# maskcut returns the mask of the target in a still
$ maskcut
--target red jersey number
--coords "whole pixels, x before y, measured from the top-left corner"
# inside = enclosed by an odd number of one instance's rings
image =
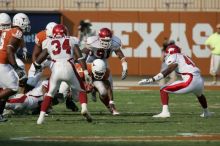
[[[66,50],[67,55],[68,54],[71,54],[71,47],[69,43],[69,39],[65,39],[62,45],[62,46],[61,48],[61,44],[59,40],[54,40],[51,42],[51,46],[52,44],[54,46],[54,50],[51,52],[55,55],[60,54],[61,53],[61,49]]]

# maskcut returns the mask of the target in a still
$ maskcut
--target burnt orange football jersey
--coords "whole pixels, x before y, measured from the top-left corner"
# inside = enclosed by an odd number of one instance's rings
[[[46,39],[46,32],[47,31],[44,30],[40,31],[40,32],[36,34],[35,39],[35,44],[41,47],[42,46],[42,42]]]
[[[78,63],[74,64],[75,67],[80,77],[80,78],[84,80],[85,76],[84,78],[84,73],[82,68],[80,64]],[[91,75],[92,73],[92,67],[91,69],[92,65],[93,64],[87,64],[87,69],[89,74]]]
[[[7,29],[2,31],[1,35],[0,50],[0,63],[2,64],[6,64],[8,63],[7,52],[7,47],[9,44],[10,39],[13,37],[17,38],[18,39],[22,40],[23,38],[23,32],[18,28],[10,28],[12,29]],[[20,42],[21,43],[23,41],[20,41]]]

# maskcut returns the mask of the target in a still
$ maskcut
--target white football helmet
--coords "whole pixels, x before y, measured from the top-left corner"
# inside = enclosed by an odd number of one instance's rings
[[[24,32],[29,32],[31,28],[30,23],[30,21],[27,15],[23,13],[17,13],[13,18],[13,26],[17,26],[21,28]]]
[[[52,39],[53,35],[53,29],[55,25],[56,27],[57,23],[53,22],[49,22],[46,27],[46,33],[47,37],[51,37]]]
[[[5,13],[0,13],[0,30],[8,29],[11,28],[11,19],[9,15]]]
[[[94,78],[100,80],[104,77],[106,70],[106,66],[105,62],[101,59],[97,59],[93,61],[92,66],[92,71]]]

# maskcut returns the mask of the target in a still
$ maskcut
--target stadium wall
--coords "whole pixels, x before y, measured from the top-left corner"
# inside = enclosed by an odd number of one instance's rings
[[[178,42],[177,44],[181,47],[183,52],[190,56],[200,68],[203,75],[209,75],[210,53],[209,49],[205,47],[204,43],[208,36],[212,34],[215,30],[215,25],[220,21],[220,13],[216,12],[151,12],[129,11],[84,11],[86,12],[78,11],[62,11],[60,12],[25,12],[30,17],[32,29],[30,33],[24,36],[29,52],[29,56],[31,56],[34,43],[34,37],[36,33],[45,28],[46,24],[52,21],[64,23],[69,28],[72,35],[76,35],[79,22],[83,19],[90,19],[93,25],[93,29],[97,30],[103,27],[108,27],[112,29],[115,35],[119,37],[122,41],[123,47],[123,51],[127,57],[129,71],[129,75],[152,75],[160,71],[160,66],[161,62],[160,60],[161,52],[160,48],[165,37],[170,38]],[[110,59],[110,67],[113,75],[121,75],[121,65],[120,60],[114,55]],[[9,11],[10,16],[14,15],[17,11]]]
[[[107,27],[112,29],[115,35],[119,37],[122,41],[123,47],[123,51],[127,57],[128,63],[129,75],[152,75],[159,72],[161,63],[160,59],[161,53],[161,45],[165,37],[175,40],[182,49],[182,52],[190,56],[201,70],[203,75],[209,75],[210,51],[204,44],[204,43],[208,36],[212,34],[215,30],[215,25],[220,21],[220,13],[216,12],[142,12],[138,11],[134,12],[128,11],[97,11],[99,12],[92,11],[86,12],[66,11],[62,11],[63,23],[67,25],[76,36],[77,32],[77,27],[81,19],[90,19],[93,25],[93,29],[97,30],[102,27]],[[121,75],[121,64],[118,58],[114,55],[110,60],[110,66],[111,70],[114,75]]]

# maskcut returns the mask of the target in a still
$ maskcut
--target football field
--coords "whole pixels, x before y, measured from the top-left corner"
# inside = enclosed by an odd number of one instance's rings
[[[0,146],[5,146],[9,145],[18,146],[23,146],[28,145],[35,146],[56,146],[60,145],[71,146],[92,145],[102,146],[111,145],[115,146],[132,145],[158,145],[163,146],[167,145],[171,146],[175,145],[184,146],[220,146],[220,91],[214,90],[205,90],[210,111],[214,113],[212,117],[206,118],[201,118],[200,115],[202,111],[197,99],[192,94],[180,95],[170,95],[170,107],[171,117],[163,119],[152,118],[152,115],[159,113],[161,110],[160,98],[158,90],[115,90],[114,94],[116,106],[118,110],[121,114],[117,116],[112,116],[100,101],[94,102],[89,98],[89,109],[93,118],[93,123],[88,123],[80,114],[80,112],[72,112],[65,107],[65,104],[60,104],[53,107],[53,111],[46,119],[45,123],[42,125],[36,125],[37,115],[12,115],[8,118],[8,122],[0,123]],[[80,107],[79,103],[76,104]]]

